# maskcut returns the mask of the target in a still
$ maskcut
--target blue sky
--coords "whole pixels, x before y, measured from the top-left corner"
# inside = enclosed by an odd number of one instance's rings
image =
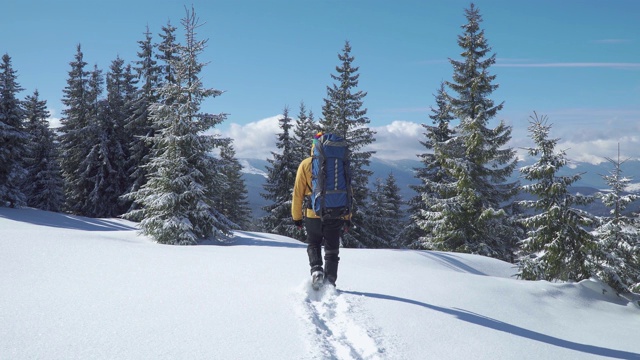
[[[447,58],[460,59],[457,38],[465,21],[464,11],[471,1],[447,0],[430,1],[328,0],[254,0],[218,1],[194,0],[188,3],[168,0],[56,1],[9,0],[3,3],[0,51],[10,55],[25,97],[37,89],[48,103],[54,118],[60,118],[62,94],[77,45],[81,43],[85,61],[106,71],[112,60],[119,56],[129,63],[134,60],[147,25],[158,43],[160,30],[169,21],[178,28],[186,6],[192,3],[202,23],[197,36],[210,41],[200,60],[210,62],[202,74],[205,86],[226,91],[222,96],[206,101],[203,111],[230,114],[217,131],[234,138],[239,157],[261,157],[273,148],[277,126],[276,118],[287,105],[292,114],[297,114],[301,100],[320,118],[322,104],[345,41],[351,41],[354,65],[360,67],[359,89],[368,93],[364,100],[372,126],[378,133],[375,149],[382,158],[415,158],[416,152],[423,152],[418,142],[422,135],[421,123],[430,123],[429,109],[441,81],[451,79],[452,69]],[[573,160],[597,162],[604,157],[616,157],[618,142],[624,157],[639,158],[640,142],[640,0],[540,0],[534,1],[486,0],[475,2],[484,19],[482,26],[498,62],[491,68],[500,87],[491,97],[497,102],[504,101],[504,108],[497,117],[513,126],[513,147],[531,146],[526,129],[533,111],[547,116],[553,125],[551,136],[561,138],[560,146]]]

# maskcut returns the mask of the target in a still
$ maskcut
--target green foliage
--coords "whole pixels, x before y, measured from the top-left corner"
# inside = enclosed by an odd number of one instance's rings
[[[251,225],[251,210],[248,199],[246,186],[242,174],[242,166],[236,158],[235,151],[230,141],[220,146],[220,160],[221,174],[224,179],[222,186],[218,192],[216,203],[216,208],[228,219],[235,224],[234,228],[241,230],[248,230]]]
[[[56,145],[56,134],[49,126],[48,118],[49,114],[46,108],[46,101],[39,100],[39,94],[36,90],[32,96],[27,96],[24,103],[26,120],[26,129],[30,138],[25,157],[25,165],[27,172],[24,190],[27,197],[27,205],[31,207],[49,211],[61,211],[64,202],[63,181],[60,166],[58,160],[58,151]]]
[[[622,176],[621,166],[625,161],[607,159],[615,168],[607,175],[602,176],[610,187],[609,191],[597,195],[610,210],[611,216],[601,219],[600,225],[596,228],[595,232],[597,239],[597,249],[594,254],[595,270],[595,276],[601,279],[620,293],[640,292],[640,232],[634,224],[633,219],[623,214],[628,205],[639,199],[640,195],[625,192],[631,180]]]
[[[18,207],[26,204],[26,197],[22,190],[22,186],[26,173],[22,159],[26,153],[28,135],[23,126],[24,110],[16,94],[23,90],[17,81],[17,73],[13,68],[10,56],[5,53],[0,64],[0,206]]]
[[[416,177],[420,180],[421,184],[410,187],[418,193],[415,197],[409,201],[411,221],[402,233],[407,246],[420,249],[428,249],[436,247],[440,242],[435,241],[433,235],[439,233],[435,229],[442,224],[441,211],[435,211],[436,199],[444,199],[453,192],[451,185],[453,181],[435,155],[434,149],[437,144],[446,142],[452,138],[453,132],[449,125],[453,118],[447,98],[446,91],[442,82],[435,97],[436,107],[431,108],[431,113],[432,126],[423,124],[425,139],[420,142],[428,152],[418,155],[423,166],[415,169]]]
[[[284,107],[283,116],[279,121],[279,125],[282,131],[278,136],[278,140],[276,143],[277,148],[280,149],[280,153],[272,152],[272,159],[268,159],[269,164],[267,180],[263,187],[265,191],[260,195],[265,199],[272,202],[263,208],[268,213],[261,220],[263,230],[267,232],[283,235],[295,238],[299,240],[304,240],[305,234],[294,225],[291,215],[292,194],[299,162],[299,157],[294,153],[293,142],[290,134],[292,126],[292,120],[289,116],[289,111],[287,107]],[[301,126],[304,122],[297,123]]]
[[[225,114],[214,115],[199,113],[201,102],[206,99],[220,95],[222,91],[204,88],[199,76],[204,64],[198,61],[198,55],[202,53],[206,42],[195,40],[195,31],[199,25],[195,13],[192,9],[182,21],[185,32],[185,45],[179,46],[179,57],[167,59],[169,72],[165,82],[158,92],[159,101],[150,105],[150,116],[157,131],[155,136],[146,138],[152,145],[152,158],[146,167],[149,175],[147,183],[127,196],[138,204],[139,208],[126,213],[126,217],[141,218],[141,228],[144,233],[165,244],[188,245],[197,244],[200,240],[219,239],[229,234],[232,224],[214,205],[219,193],[224,190],[221,163],[208,154],[213,150],[224,145],[229,140],[202,134],[226,119]]]
[[[428,233],[421,240],[423,246],[441,250],[475,253],[507,260],[511,259],[516,235],[509,217],[508,204],[517,192],[517,183],[505,182],[516,166],[515,151],[510,148],[503,148],[511,138],[511,128],[503,123],[492,129],[488,127],[489,121],[494,118],[503,105],[497,105],[488,97],[499,85],[493,83],[496,75],[490,75],[489,69],[495,62],[495,54],[487,57],[490,50],[484,32],[479,25],[482,19],[476,7],[472,4],[465,12],[468,23],[463,26],[464,32],[458,38],[458,43],[462,50],[463,61],[450,60],[454,70],[453,80],[444,83],[453,93],[440,92],[441,104],[439,110],[448,124],[451,119],[445,117],[450,113],[460,123],[447,133],[433,131],[432,145],[435,159],[428,159],[428,164],[434,164],[433,170],[443,174],[433,174],[446,181],[431,185],[422,196],[425,206],[421,214],[420,227]],[[439,133],[446,135],[449,139],[434,137]]]
[[[402,200],[399,192],[400,190],[392,173],[390,173],[384,182],[378,177],[374,183],[374,188],[370,195],[369,203],[365,210],[364,219],[366,227],[371,233],[376,235],[368,243],[368,248],[397,248],[401,246],[398,242],[397,236],[401,229],[401,220],[403,216],[403,212],[401,209]]]
[[[154,135],[155,131],[149,115],[149,105],[158,101],[157,89],[160,85],[161,68],[155,58],[154,48],[151,35],[147,27],[145,34],[145,40],[138,41],[141,50],[137,53],[138,59],[134,63],[138,87],[127,102],[128,113],[125,128],[130,136],[130,142],[128,146],[129,158],[127,163],[129,180],[127,192],[137,191],[147,180],[146,166],[150,160],[151,142],[143,140]],[[133,210],[131,202],[127,210]]]
[[[556,153],[555,148],[558,139],[549,139],[548,136],[551,125],[546,125],[546,117],[538,118],[537,113],[530,123],[529,130],[536,146],[528,149],[529,155],[540,157],[535,165],[522,167],[520,171],[529,184],[522,186],[522,190],[535,196],[536,200],[520,201],[522,207],[535,210],[534,214],[520,220],[527,230],[527,238],[522,241],[518,277],[529,280],[568,280],[579,281],[591,277],[593,269],[590,257],[596,249],[594,239],[587,228],[593,224],[594,219],[587,213],[575,208],[576,205],[585,205],[593,201],[594,198],[571,194],[568,189],[570,185],[580,179],[580,175],[568,176],[556,176],[557,172],[567,163],[564,151]]]
[[[358,85],[359,67],[353,66],[354,57],[351,55],[351,45],[347,40],[342,53],[337,56],[342,63],[336,69],[337,75],[331,74],[331,78],[337,82],[327,88],[327,93],[322,110],[323,117],[320,121],[321,128],[326,133],[334,133],[345,139],[351,152],[350,163],[353,192],[353,212],[352,221],[355,225],[349,233],[344,235],[343,242],[344,247],[366,247],[373,234],[363,226],[364,222],[361,213],[357,210],[366,203],[368,195],[368,182],[372,172],[366,168],[370,165],[370,158],[376,152],[362,149],[374,141],[375,132],[368,127],[370,120],[366,115],[367,110],[363,108],[363,100],[367,93],[360,90],[355,91]]]

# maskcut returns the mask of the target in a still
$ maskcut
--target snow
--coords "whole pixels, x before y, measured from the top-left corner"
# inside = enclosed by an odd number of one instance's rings
[[[637,340],[640,318],[637,298],[632,301],[615,295],[608,287],[594,280],[572,283],[529,282],[515,279],[513,265],[493,259],[466,254],[403,250],[342,249],[337,289],[326,287],[316,292],[310,288],[305,245],[292,239],[264,233],[236,232],[233,245],[170,246],[157,244],[137,232],[137,224],[119,219],[92,219],[30,209],[0,209],[0,359],[516,359],[640,359],[640,344]]]
[[[248,174],[253,174],[263,176],[266,178],[268,177],[268,173],[255,167],[250,164],[248,160],[243,159],[239,159],[239,162],[242,167],[242,172]]]
[[[636,193],[640,192],[640,183],[630,183],[626,186],[625,190],[629,192]]]

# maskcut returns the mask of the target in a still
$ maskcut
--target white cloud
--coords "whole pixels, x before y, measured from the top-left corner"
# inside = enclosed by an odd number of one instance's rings
[[[271,158],[271,152],[276,150],[276,145],[277,135],[280,131],[278,120],[283,116],[278,115],[243,125],[232,123],[230,124],[228,130],[219,132],[224,137],[231,137],[234,141],[234,146],[237,158],[253,158],[262,159]]]
[[[557,151],[564,150],[571,161],[592,163],[597,164],[606,161],[605,158],[617,158],[619,145],[621,159],[639,159],[640,155],[636,151],[640,146],[640,111],[633,109],[600,109],[578,108],[554,109],[543,114],[549,117],[549,122],[552,126],[548,137],[559,140],[556,146]],[[523,124],[518,124],[519,129],[517,138],[512,139],[511,146],[516,147],[522,157],[525,153],[517,148],[534,146],[529,134],[523,130]]]
[[[415,159],[417,154],[425,153],[426,149],[419,142],[423,137],[424,129],[421,125],[413,122],[403,121],[393,121],[390,125],[372,128],[376,133],[374,142],[366,149],[376,151],[375,157],[386,160]]]
[[[617,159],[619,146],[621,160],[628,159],[640,159],[636,150],[640,147],[640,136],[624,136],[617,138],[600,139],[575,142],[570,141],[558,143],[558,149],[566,149],[567,157],[573,161],[586,162],[593,164],[598,164],[606,161],[607,158]]]
[[[47,119],[49,122],[49,127],[54,129],[60,127],[61,125],[60,118],[55,116],[56,114],[56,110],[54,109],[47,109],[49,112],[50,117]]]
[[[225,137],[233,138],[237,158],[253,158],[262,159],[271,158],[271,152],[277,151],[276,146],[277,135],[281,130],[277,124],[282,115],[278,115],[243,125],[231,123],[228,129],[223,131],[215,131]],[[423,153],[425,150],[419,142],[423,129],[420,124],[404,121],[395,121],[388,125],[372,128],[376,133],[374,143],[366,149],[378,152],[374,155],[381,159],[389,160],[408,159],[415,159],[417,153]]]

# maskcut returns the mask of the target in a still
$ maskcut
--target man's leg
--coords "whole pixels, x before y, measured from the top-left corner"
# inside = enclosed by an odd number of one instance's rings
[[[325,276],[328,282],[334,285],[337,279],[339,257],[340,237],[342,229],[344,223],[343,220],[327,220],[322,225],[322,230],[325,242],[325,253],[324,257],[325,261]]]
[[[322,226],[322,221],[318,218],[305,218],[305,226],[307,233],[307,251],[312,275],[314,271],[323,271],[322,265],[323,265],[321,248],[323,239]]]

